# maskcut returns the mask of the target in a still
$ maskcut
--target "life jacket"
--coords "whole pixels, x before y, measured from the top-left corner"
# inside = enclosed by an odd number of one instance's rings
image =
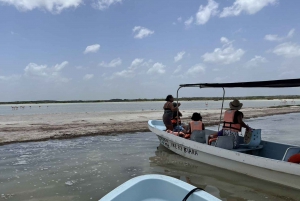
[[[171,120],[172,125],[173,124],[177,124],[177,118],[175,118]],[[181,119],[178,120],[180,126],[181,123]]]
[[[288,162],[295,163],[296,163],[300,164],[300,154],[295,154],[291,156],[288,160]]]
[[[189,139],[191,135],[192,134],[185,134],[184,137],[185,139]]]
[[[234,123],[234,119],[235,113],[238,111],[236,110],[227,110],[226,112],[225,110],[224,116],[224,120],[223,129],[226,130],[238,131],[239,133],[241,130],[241,125],[238,123]]]
[[[191,133],[196,130],[203,130],[203,126],[202,121],[191,121],[190,123],[190,127]]]

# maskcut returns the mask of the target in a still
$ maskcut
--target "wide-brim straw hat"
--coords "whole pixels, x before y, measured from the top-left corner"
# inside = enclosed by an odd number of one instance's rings
[[[240,103],[239,100],[235,99],[233,101],[229,103],[230,110],[231,109],[236,110],[240,110],[242,108],[243,104],[244,103]]]

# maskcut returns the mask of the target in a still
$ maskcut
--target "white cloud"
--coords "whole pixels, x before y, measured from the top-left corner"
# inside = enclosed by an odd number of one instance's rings
[[[289,42],[284,43],[280,44],[273,49],[273,53],[277,55],[287,57],[285,58],[299,57],[300,55],[300,46],[298,44]]]
[[[65,61],[60,64],[56,64],[55,66],[49,68],[47,65],[39,65],[34,63],[30,63],[26,66],[24,70],[25,72],[25,76],[31,78],[39,79],[47,81],[64,82],[68,82],[70,79],[62,77],[60,74],[60,71],[68,65],[68,63],[69,62]]]
[[[189,69],[188,70],[186,73],[187,75],[198,76],[200,74],[206,73],[205,72],[205,67],[201,64],[197,64],[195,65]]]
[[[93,78],[94,76],[94,74],[86,74],[83,78],[83,80],[89,80]]]
[[[148,62],[144,62],[144,59],[140,58],[137,58],[132,61],[130,66],[126,69],[118,72],[116,72],[109,78],[112,79],[116,77],[130,78],[135,76],[136,74],[136,72],[135,71],[139,68],[137,67],[143,66],[147,66],[153,61],[149,60]]]
[[[175,70],[173,73],[174,74],[179,73],[180,72],[182,67],[181,66],[180,64]]]
[[[236,0],[233,4],[232,6],[223,8],[223,10],[220,14],[220,17],[239,16],[242,12],[244,12],[250,15],[254,14],[258,12],[265,7],[269,5],[274,5],[278,3],[278,0]]]
[[[135,69],[143,63],[144,59],[138,58],[137,58],[133,60],[130,67],[129,68],[129,69],[134,70]]]
[[[140,26],[135,26],[133,29],[133,33],[135,34],[134,38],[136,38],[141,39],[153,34],[154,34],[154,31],[148,29]]]
[[[174,61],[177,62],[181,60],[185,54],[185,51],[182,51],[178,53],[177,54],[174,58]]]
[[[184,22],[185,26],[187,26],[187,27],[191,25],[193,21],[194,18],[191,16],[189,19]]]
[[[91,5],[95,8],[100,10],[104,10],[111,6],[112,5],[119,3],[122,3],[122,0],[95,0],[95,2]]]
[[[0,80],[5,81],[13,81],[17,80],[21,78],[21,75],[12,75],[8,76],[0,76]]]
[[[233,42],[234,41],[230,41],[225,37],[221,37],[220,40],[222,44],[229,44]]]
[[[283,39],[284,38],[280,38],[278,35],[274,35],[268,34],[269,35],[265,35],[264,39],[270,41],[282,41]]]
[[[196,23],[201,25],[207,23],[211,17],[217,14],[218,12],[218,6],[220,6],[216,2],[212,0],[208,0],[208,4],[205,6],[201,5],[197,13],[196,14]]]
[[[295,30],[296,29],[291,29],[287,35],[287,38],[289,38],[293,37]]]
[[[270,41],[282,41],[289,38],[292,38],[295,32],[295,29],[291,29],[285,37],[280,37],[277,35],[273,35],[271,34],[265,35],[264,39]]]
[[[113,68],[111,67],[116,67],[122,64],[122,60],[119,58],[115,58],[117,59],[114,59],[108,63],[104,62],[101,62],[99,65],[103,67],[108,67]]]
[[[119,72],[114,73],[114,75],[110,78],[119,77],[130,78],[135,76],[135,72],[133,70],[125,69],[127,70],[123,70]]]
[[[247,62],[246,61],[245,67],[249,68],[251,67],[255,67],[262,63],[264,63],[268,62],[267,59],[261,56],[257,56],[256,54],[256,56]]]
[[[95,53],[100,49],[100,45],[98,44],[92,44],[94,45],[87,46],[84,52],[84,54],[91,53]]]
[[[216,63],[225,64],[230,64],[239,61],[242,56],[244,55],[245,51],[241,49],[237,49],[233,47],[232,42],[233,44],[233,41],[229,41],[227,38],[223,37],[219,40],[224,44],[221,48],[215,48],[213,52],[209,53],[208,52],[201,56],[203,57],[204,62]]]
[[[177,20],[178,23],[180,23],[182,22],[182,17],[178,17]],[[178,24],[175,22],[171,23],[174,25]]]
[[[56,64],[53,68],[54,68],[54,71],[59,71],[66,67],[68,65],[68,61],[65,61],[60,64]]]
[[[83,0],[0,0],[0,4],[2,1],[2,3],[14,6],[19,10],[22,11],[30,11],[35,9],[39,9],[46,10],[52,13],[59,13],[63,10],[65,9],[72,8],[70,7],[76,8],[83,3]]]
[[[166,66],[161,63],[158,63],[158,62],[154,64],[147,72],[147,74],[160,74],[160,75],[165,73],[165,68]]]

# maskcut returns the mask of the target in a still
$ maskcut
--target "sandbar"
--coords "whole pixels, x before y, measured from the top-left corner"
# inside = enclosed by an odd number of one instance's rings
[[[73,138],[74,137],[98,135],[111,135],[125,133],[144,132],[149,131],[147,121],[151,119],[162,119],[162,111],[155,111],[151,110],[149,111],[117,112],[104,112],[82,113],[71,113],[49,114],[14,115],[4,115],[0,116],[0,145],[20,142],[39,141],[53,139]],[[272,108],[244,108],[240,111],[244,112],[245,119],[267,116],[281,114],[296,113],[300,112],[300,106],[290,106],[292,107]],[[185,110],[181,111],[183,115],[182,122],[188,122],[193,112],[201,112],[205,125],[216,125],[219,123],[220,115],[220,109],[210,109],[198,111],[196,110]]]

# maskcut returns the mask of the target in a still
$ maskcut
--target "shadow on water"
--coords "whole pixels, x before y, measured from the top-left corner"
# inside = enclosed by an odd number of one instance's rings
[[[288,200],[292,201],[296,200],[300,200],[299,195],[299,191],[294,189],[288,188],[284,186],[275,184],[230,171],[205,164],[185,158],[172,152],[161,145],[160,145],[155,152],[155,156],[149,158],[151,167],[160,167],[164,171],[160,173],[180,179],[193,185],[204,189],[209,193],[224,201],[237,200]]]

